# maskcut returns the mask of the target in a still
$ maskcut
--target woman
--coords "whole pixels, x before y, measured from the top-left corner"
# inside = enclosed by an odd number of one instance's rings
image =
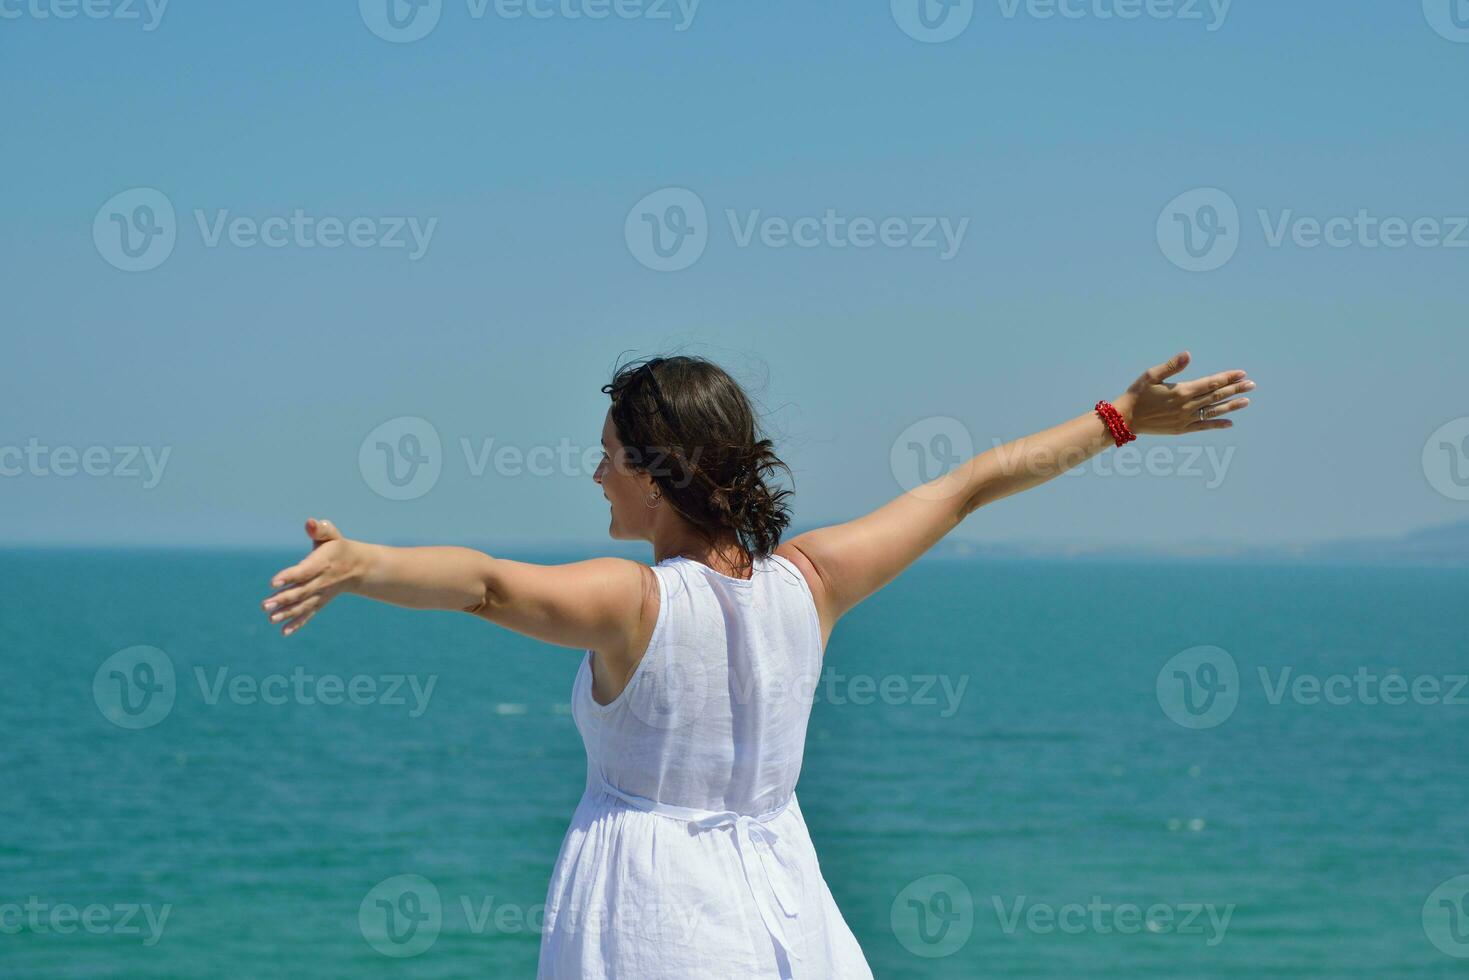
[[[783,491],[767,481],[783,464],[759,435],[749,400],[731,376],[707,360],[663,357],[624,367],[604,389],[612,401],[601,431],[604,454],[593,477],[610,503],[612,538],[651,542],[655,566],[609,557],[552,567],[511,561],[456,547],[390,548],[347,539],[328,521],[307,521],[313,552],[276,576],[265,609],[289,636],[343,591],[415,609],[462,610],[551,644],[586,651],[573,685],[572,708],[588,757],[588,784],[560,850],[547,895],[540,967],[542,977],[806,977],[826,979],[872,976],[825,883],[795,795],[807,722],[827,640],[840,617],[890,581],[980,506],[1040,484],[1135,434],[1195,434],[1233,424],[1219,417],[1245,407],[1253,384],[1238,370],[1180,384],[1169,383],[1191,360],[1187,351],[1145,373],[1119,398],[1054,427],[983,454],[863,517],[780,541],[790,519]]]

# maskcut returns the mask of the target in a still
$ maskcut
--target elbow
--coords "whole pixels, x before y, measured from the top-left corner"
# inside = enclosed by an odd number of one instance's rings
[[[475,577],[474,584],[466,603],[461,609],[469,615],[482,616],[495,605],[496,596],[495,571],[495,559],[483,554],[483,567]]]

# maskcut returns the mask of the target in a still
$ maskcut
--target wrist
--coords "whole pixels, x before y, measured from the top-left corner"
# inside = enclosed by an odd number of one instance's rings
[[[1125,395],[1118,400],[1122,405],[1104,400],[1098,402],[1093,410],[1104,425],[1110,438],[1116,446],[1120,447],[1138,438],[1127,419],[1132,413],[1132,400]],[[1125,415],[1123,410],[1124,406],[1129,410]]]
[[[372,579],[374,571],[379,565],[381,557],[381,546],[361,541],[347,541],[347,569],[345,585],[348,591],[356,592]]]
[[[1136,408],[1136,398],[1130,393],[1126,393],[1110,402],[1121,416],[1129,428],[1135,431],[1134,423]]]

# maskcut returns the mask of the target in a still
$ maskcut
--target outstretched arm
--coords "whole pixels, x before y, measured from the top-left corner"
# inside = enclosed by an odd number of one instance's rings
[[[802,533],[777,550],[799,565],[811,584],[826,635],[842,615],[889,582],[981,506],[1042,484],[1077,466],[1113,445],[1109,430],[1096,414],[1091,412],[977,455],[942,477],[909,491],[869,514],[849,522]],[[1189,365],[1190,355],[1185,352],[1147,371],[1113,403],[1136,434],[1179,434],[1226,428],[1233,423],[1219,416],[1247,407],[1249,399],[1232,397],[1255,388],[1243,371],[1227,371],[1194,381],[1175,384],[1166,381]]]
[[[636,632],[646,609],[652,571],[635,562],[610,557],[551,567],[501,559],[470,549],[457,547],[392,548],[344,538],[331,522],[312,519],[305,525],[314,550],[299,563],[277,573],[271,584],[278,591],[262,604],[272,623],[279,623],[285,636],[297,631],[336,596],[346,592],[409,608],[469,612],[515,631],[555,645],[594,650],[616,656]]]

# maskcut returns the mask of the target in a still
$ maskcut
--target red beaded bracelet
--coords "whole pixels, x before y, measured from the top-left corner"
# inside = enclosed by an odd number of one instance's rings
[[[1097,403],[1094,410],[1106,425],[1116,445],[1120,447],[1129,442],[1136,440],[1137,436],[1130,429],[1119,411],[1109,402],[1102,400]]]

